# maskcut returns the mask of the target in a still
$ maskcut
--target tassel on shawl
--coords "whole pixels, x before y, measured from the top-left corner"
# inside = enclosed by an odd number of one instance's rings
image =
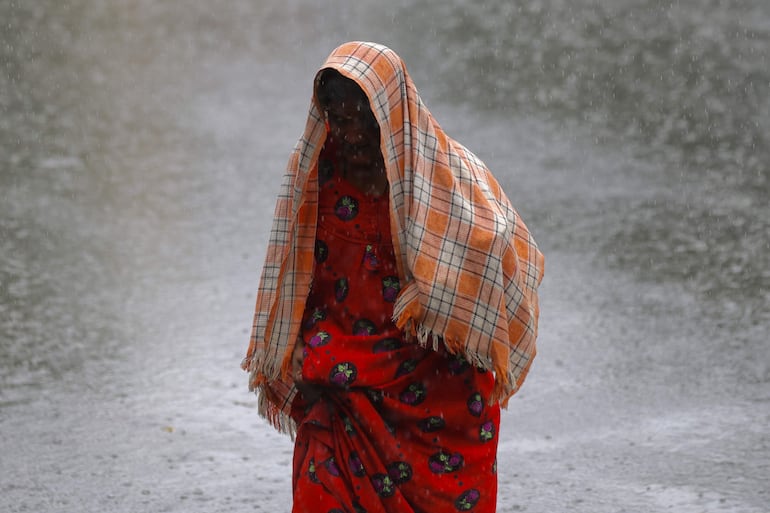
[[[256,350],[248,357],[244,358],[241,364],[242,369],[249,372],[249,391],[255,392],[258,398],[257,408],[258,414],[264,418],[280,433],[288,434],[294,440],[297,428],[296,422],[286,413],[297,392],[296,388],[288,377],[284,375],[276,379],[269,379],[259,368],[259,362],[263,361],[264,351]]]
[[[404,332],[408,338],[414,341],[422,347],[438,351],[442,346],[451,354],[461,354],[471,365],[495,373],[495,384],[493,393],[489,400],[489,405],[499,401],[504,408],[507,404],[508,400],[515,392],[518,387],[515,385],[508,361],[508,354],[507,347],[497,349],[503,349],[504,355],[495,354],[490,358],[483,358],[478,352],[466,350],[464,343],[458,338],[449,333],[437,333],[417,320],[423,318],[424,309],[419,300],[419,289],[414,281],[403,288],[394,307],[393,319],[396,326]],[[524,376],[520,376],[519,383],[523,381]]]

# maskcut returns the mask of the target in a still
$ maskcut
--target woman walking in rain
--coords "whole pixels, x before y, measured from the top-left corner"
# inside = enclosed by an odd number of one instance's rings
[[[538,312],[537,288],[543,276],[543,258],[528,230],[485,165],[467,149],[447,136],[425,107],[400,58],[391,49],[372,43],[349,42],[334,50],[316,75],[305,131],[292,153],[279,197],[259,289],[251,339],[243,367],[250,372],[250,387],[259,393],[259,411],[279,430],[295,435],[293,471],[293,513],[419,512],[496,511],[496,458],[500,410],[522,384],[535,355]]]

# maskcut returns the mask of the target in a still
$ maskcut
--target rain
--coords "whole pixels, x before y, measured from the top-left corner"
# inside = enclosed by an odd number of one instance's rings
[[[471,148],[490,167],[533,233],[546,257],[537,357],[526,382],[502,416],[498,458],[499,512],[770,512],[770,183],[770,4],[764,0],[654,0],[378,1],[234,0],[228,2],[56,0],[0,0],[0,511],[16,512],[108,511],[207,512],[289,511],[293,444],[259,417],[240,362],[245,353],[275,197],[289,153],[304,126],[315,70],[332,49],[348,39],[386,43],[403,58],[427,106],[449,135]]]

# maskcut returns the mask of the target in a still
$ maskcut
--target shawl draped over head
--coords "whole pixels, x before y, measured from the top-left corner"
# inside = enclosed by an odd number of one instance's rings
[[[537,323],[539,314],[537,288],[543,276],[544,259],[526,226],[485,164],[462,145],[447,136],[424,105],[400,57],[386,46],[365,42],[349,42],[334,50],[320,69],[332,68],[358,84],[368,97],[381,133],[381,149],[387,172],[392,237],[402,286],[394,307],[394,320],[408,338],[429,348],[443,344],[450,352],[463,354],[470,363],[496,373],[494,399],[504,407],[523,382],[536,352]],[[292,431],[292,422],[288,415],[295,392],[291,376],[291,354],[299,332],[313,273],[318,194],[317,160],[327,134],[323,116],[314,93],[303,135],[292,152],[278,197],[258,293],[252,333],[243,368],[250,372],[250,389],[259,391],[259,411],[281,430]]]

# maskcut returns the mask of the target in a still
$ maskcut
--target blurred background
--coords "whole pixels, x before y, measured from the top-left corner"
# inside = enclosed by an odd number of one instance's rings
[[[770,512],[770,183],[770,4],[764,0],[644,0],[390,1],[231,0],[223,3],[138,0],[0,0],[0,510],[12,512],[112,511],[193,512],[289,511],[292,443],[260,420],[239,363],[245,351],[275,195],[290,150],[304,126],[314,73],[334,46],[354,38],[385,43],[402,56],[424,100],[448,134],[468,146],[491,167],[547,255],[538,354],[527,382],[504,415],[499,448],[499,512]]]

